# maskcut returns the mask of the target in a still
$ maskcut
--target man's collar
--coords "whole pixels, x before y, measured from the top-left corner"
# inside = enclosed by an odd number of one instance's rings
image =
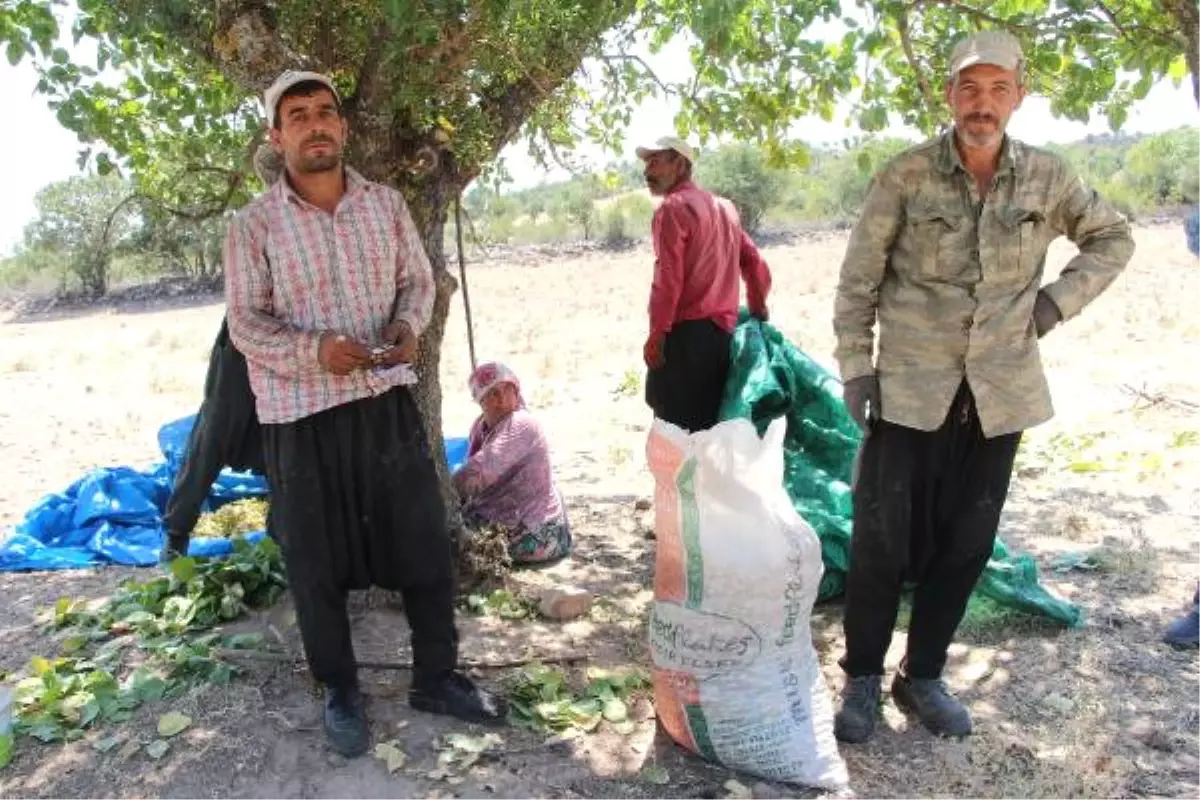
[[[936,162],[936,167],[945,174],[951,174],[956,170],[967,171],[963,163],[955,142],[955,130],[953,126],[942,134]],[[1019,164],[1019,143],[1006,133],[1001,148],[999,160],[997,167],[997,175],[1009,172],[1015,173]]]
[[[672,188],[667,191],[668,195],[677,193],[686,189],[694,187],[694,183],[691,178],[684,178],[676,183]]]
[[[348,197],[368,188],[371,184],[361,174],[351,167],[343,165],[345,185],[344,197]],[[273,188],[278,191],[280,200],[307,203],[296,191],[292,185],[285,167],[280,177],[276,182]]]

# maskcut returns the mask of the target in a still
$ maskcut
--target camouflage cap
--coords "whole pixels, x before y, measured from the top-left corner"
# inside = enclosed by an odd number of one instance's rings
[[[1012,35],[1004,31],[994,30],[984,30],[976,33],[958,42],[952,51],[949,64],[949,77],[954,78],[964,69],[980,64],[989,64],[1010,70],[1019,71],[1024,61],[1023,51],[1019,41]]]

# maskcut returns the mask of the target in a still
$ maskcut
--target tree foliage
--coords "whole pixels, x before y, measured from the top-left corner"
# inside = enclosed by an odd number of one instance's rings
[[[447,162],[458,188],[467,185],[523,129],[542,158],[564,153],[585,136],[619,149],[632,106],[651,97],[673,96],[683,104],[676,127],[703,140],[736,130],[760,142],[775,160],[803,153],[792,133],[793,122],[810,113],[831,119],[838,99],[854,98],[854,123],[871,132],[899,120],[931,133],[943,120],[940,91],[950,41],[981,27],[1004,26],[1018,35],[1027,47],[1032,88],[1049,96],[1055,113],[1084,120],[1097,108],[1118,128],[1132,102],[1144,96],[1157,77],[1184,78],[1196,50],[1195,3],[1166,0],[1123,0],[1120,4],[1074,0],[807,0],[798,4],[767,0],[627,0],[592,4],[538,0],[342,0],[338,2],[227,0],[186,4],[170,0],[79,0],[71,36],[95,44],[96,63],[76,64],[57,44],[56,0],[14,0],[0,9],[0,40],[12,62],[34,55],[42,78],[39,85],[64,125],[80,135],[85,156],[105,170],[119,157],[146,186],[191,210],[244,202],[255,181],[245,166],[260,125],[256,95],[283,67],[303,65],[332,73],[348,98],[360,164],[382,156],[377,177],[401,185],[430,172],[431,161]],[[687,38],[694,76],[679,82],[663,81],[633,50],[641,42],[657,53],[679,34]],[[830,42],[818,35],[834,23],[846,32]]]
[[[1002,24],[1027,42],[1033,87],[1050,95],[1055,112],[1080,120],[1097,107],[1119,126],[1130,103],[1146,94],[1155,77],[1196,72],[1194,0],[855,0],[605,0],[272,0],[77,0],[69,34],[94,46],[95,61],[79,64],[59,44],[56,16],[67,0],[8,0],[0,6],[0,43],[12,63],[32,57],[41,77],[38,86],[64,126],[76,132],[83,146],[79,159],[105,172],[120,163],[144,191],[181,216],[210,216],[245,202],[256,186],[251,163],[261,124],[257,97],[284,68],[306,67],[330,74],[340,87],[352,131],[347,157],[369,177],[405,192],[434,264],[438,287],[433,323],[422,339],[422,379],[418,400],[440,452],[439,352],[454,281],[444,264],[443,228],[450,203],[520,134],[540,158],[564,157],[583,136],[618,149],[633,107],[644,100],[679,98],[678,130],[702,140],[730,133],[759,142],[773,164],[804,162],[804,146],[793,137],[794,123],[811,113],[830,119],[840,98],[853,98],[853,121],[867,131],[880,131],[896,118],[931,133],[944,118],[937,94],[950,41],[978,27]],[[664,81],[637,55],[640,43],[657,53],[677,36],[685,37],[694,76]],[[828,25],[840,22],[847,32],[828,42]]]

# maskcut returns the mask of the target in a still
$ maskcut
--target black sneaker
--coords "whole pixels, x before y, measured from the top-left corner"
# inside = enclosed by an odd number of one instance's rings
[[[186,555],[190,544],[190,538],[189,534],[176,531],[168,531],[162,546],[160,553],[160,563],[167,564],[176,559]]]
[[[1189,613],[1173,621],[1164,632],[1163,641],[1178,649],[1195,648],[1200,646],[1200,590],[1193,598],[1193,606]]]
[[[891,689],[893,699],[902,710],[915,714],[929,731],[939,736],[950,737],[963,737],[972,733],[972,720],[966,708],[950,694],[942,679],[913,679],[898,672],[893,681]]]
[[[507,716],[508,706],[504,699],[475,685],[470,679],[460,673],[451,671],[437,678],[424,680],[414,677],[414,682],[408,696],[409,704],[413,709],[430,713],[453,716],[470,723],[493,725],[503,724]]]
[[[835,736],[839,741],[854,744],[866,742],[873,736],[878,723],[881,691],[882,676],[878,675],[848,677],[842,693],[842,705],[836,715],[834,728]]]
[[[326,689],[324,719],[324,730],[331,744],[338,753],[347,758],[354,758],[366,754],[369,744],[369,735],[364,698],[358,687],[339,688],[331,687]]]

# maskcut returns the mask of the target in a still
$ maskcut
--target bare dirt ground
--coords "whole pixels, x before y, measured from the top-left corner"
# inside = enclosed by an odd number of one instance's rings
[[[841,748],[859,796],[985,796],[1028,797],[1197,796],[1200,780],[1197,655],[1160,645],[1161,628],[1186,607],[1200,573],[1197,417],[1200,266],[1185,250],[1182,230],[1175,225],[1137,229],[1138,252],[1129,269],[1100,301],[1043,343],[1059,415],[1027,438],[1001,534],[1012,547],[1035,554],[1046,585],[1084,607],[1088,624],[1072,632],[1031,625],[965,632],[955,647],[947,679],[974,710],[977,734],[964,742],[935,740],[887,702],[881,734],[867,746]],[[595,665],[647,664],[644,632],[655,543],[645,535],[648,516],[634,504],[653,495],[643,453],[649,417],[640,397],[640,353],[651,258],[644,245],[626,253],[476,265],[469,273],[480,359],[503,358],[523,378],[529,403],[547,426],[579,546],[569,562],[517,577],[525,588],[571,581],[604,598],[592,616],[566,624],[462,617],[464,658],[512,657],[530,647],[540,653],[586,651]],[[503,754],[485,761],[459,786],[431,779],[434,737],[462,726],[407,710],[404,672],[364,673],[375,739],[399,739],[411,762],[393,775],[374,757],[345,762],[325,749],[319,729],[319,700],[303,670],[261,664],[228,687],[205,686],[173,704],[195,720],[161,761],[99,753],[89,744],[108,729],[68,745],[43,746],[22,739],[16,761],[0,774],[0,796],[270,796],[721,797],[732,772],[689,757],[656,731],[650,706],[642,703],[636,732],[623,737],[604,727],[559,749],[539,749],[531,734],[506,729]],[[0,527],[17,522],[29,506],[94,467],[157,461],[156,432],[162,423],[193,412],[199,401],[208,351],[222,312],[218,297],[200,304],[144,306],[15,320],[0,326]],[[828,365],[832,295],[846,236],[830,232],[764,250],[775,273],[772,319],[800,347]],[[0,575],[0,670],[19,670],[33,655],[53,653],[34,616],[61,595],[100,597],[136,570]],[[468,358],[461,302],[455,302],[443,356],[445,430],[462,435],[475,412],[465,388]],[[358,615],[355,628],[360,660],[402,657],[407,639],[402,614],[374,608]],[[831,602],[814,610],[813,633],[832,692],[840,690],[840,606]],[[1099,570],[1056,572],[1050,565],[1057,555],[1098,548]],[[145,707],[115,734],[145,738],[164,706]],[[801,796],[802,790],[740,777],[759,796]],[[1051,273],[1065,263],[1073,248],[1061,242],[1050,252]],[[668,785],[647,782],[649,763],[667,769]],[[244,624],[287,619],[283,609]],[[904,646],[899,632],[890,655],[894,667]],[[491,671],[481,678],[495,686],[504,676]]]

